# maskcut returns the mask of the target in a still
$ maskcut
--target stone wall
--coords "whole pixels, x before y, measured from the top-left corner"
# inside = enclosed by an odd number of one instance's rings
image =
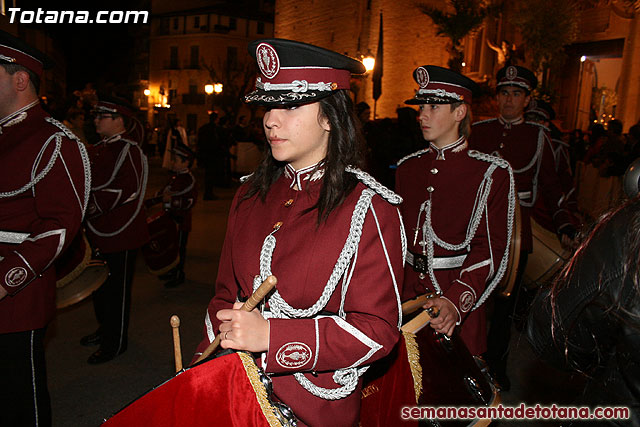
[[[275,37],[294,39],[313,44],[355,57],[359,54],[366,54],[368,50],[375,55],[377,50],[379,29],[379,16],[382,11],[384,26],[384,60],[382,84],[382,94],[377,103],[376,118],[396,117],[396,108],[404,106],[404,101],[412,97],[417,85],[413,80],[412,73],[417,66],[428,64],[445,66],[449,56],[445,49],[447,39],[436,36],[431,19],[419,11],[414,4],[414,0],[313,0],[309,1],[289,0],[276,0],[275,17]],[[356,102],[365,101],[374,109],[371,75],[367,75],[351,84],[356,88]],[[444,4],[443,0],[435,1]]]

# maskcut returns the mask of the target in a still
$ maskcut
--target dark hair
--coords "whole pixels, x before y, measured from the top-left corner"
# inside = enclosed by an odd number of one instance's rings
[[[19,71],[22,71],[27,73],[32,84],[35,90],[36,96],[39,92],[40,84],[40,79],[36,73],[25,67],[21,65],[10,63],[0,63],[0,67],[1,65],[9,75],[12,75]]]
[[[623,246],[623,274],[619,281],[631,280],[635,293],[632,297],[637,300],[640,298],[640,193],[633,198],[604,214],[595,222],[595,225],[586,238],[580,245],[570,260],[566,263],[561,272],[555,279],[552,284],[551,295],[552,318],[553,320],[552,327],[557,324],[556,299],[559,291],[567,285],[572,278],[578,261],[583,257],[586,250],[598,232],[602,230],[606,224],[608,224],[614,216],[624,209],[629,208],[633,209],[633,213],[631,214],[630,221],[627,225],[628,232],[624,242],[620,242]],[[621,302],[619,297],[614,308],[621,308]],[[599,280],[603,278],[601,273]],[[603,286],[600,281],[599,286]],[[614,309],[613,306],[608,309]]]
[[[355,116],[352,102],[346,90],[338,90],[333,94],[318,101],[320,109],[320,116],[328,120],[330,128],[327,152],[323,166],[325,171],[323,182],[318,202],[311,209],[318,209],[318,223],[324,221],[328,216],[346,197],[356,187],[358,180],[354,175],[344,171],[347,166],[362,167],[362,154],[363,138]],[[246,182],[249,188],[242,201],[257,195],[264,201],[271,186],[280,176],[283,172],[286,163],[276,161],[272,156],[270,148],[267,144],[265,157],[257,169]]]

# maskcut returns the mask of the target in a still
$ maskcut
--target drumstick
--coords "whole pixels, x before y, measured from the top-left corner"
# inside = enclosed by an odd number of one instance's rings
[[[272,275],[265,279],[265,280],[247,300],[240,309],[241,310],[248,312],[252,311],[266,296],[277,284],[277,278]],[[202,354],[194,363],[197,363],[204,359],[214,352],[220,344],[221,338],[221,334],[219,333],[214,340],[205,350]]]
[[[181,371],[183,367],[181,349],[179,329],[180,324],[180,320],[177,315],[173,315],[170,319],[170,323],[173,331],[173,335],[174,355],[176,372]]]

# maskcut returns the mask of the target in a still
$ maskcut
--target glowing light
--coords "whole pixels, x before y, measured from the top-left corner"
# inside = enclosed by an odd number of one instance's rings
[[[214,85],[212,84],[206,84],[204,88],[206,94],[211,95],[214,91]]]
[[[366,55],[362,56],[362,62],[365,67],[366,71],[368,72],[373,70],[375,66],[375,58],[372,53],[369,50]]]
[[[143,92],[145,96],[150,96],[151,92],[148,88],[146,90],[145,88]]]
[[[221,83],[215,83],[213,86],[213,92],[215,92],[217,94],[221,93],[223,90],[223,84]]]
[[[466,62],[462,62],[461,66],[462,64],[462,67],[466,67]]]
[[[580,60],[581,62],[585,62],[587,58],[587,57],[583,55],[584,56],[581,56]]]

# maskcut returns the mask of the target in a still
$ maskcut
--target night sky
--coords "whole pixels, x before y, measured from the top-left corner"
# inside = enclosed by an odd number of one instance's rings
[[[67,91],[83,88],[87,82],[96,82],[99,88],[109,82],[124,83],[129,79],[133,65],[135,41],[144,33],[144,26],[139,24],[28,24],[46,31],[52,37],[57,47],[63,52],[67,65]],[[89,2],[85,0],[65,0],[57,2],[28,0],[20,0],[17,5],[23,10],[31,10],[36,11],[39,7],[45,10],[87,10],[94,16],[98,10],[146,10],[150,11],[151,0],[142,0],[98,2]]]

